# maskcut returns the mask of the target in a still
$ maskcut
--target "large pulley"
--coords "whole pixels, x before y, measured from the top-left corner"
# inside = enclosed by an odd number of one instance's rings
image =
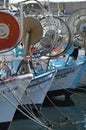
[[[82,19],[84,20],[80,20],[80,21],[77,25],[77,30],[76,30],[79,35],[85,40],[86,40],[86,19]]]
[[[86,47],[86,8],[82,8],[80,9],[79,9],[74,12],[69,16],[67,21],[69,25],[71,31],[72,37],[72,41],[75,42],[76,42],[76,44],[82,47],[86,48],[85,45]]]
[[[47,56],[49,56],[51,58],[55,58],[62,55],[68,51],[68,50],[71,46],[71,35],[70,30],[68,26],[62,19],[57,16],[53,16],[49,21],[50,21],[50,23],[46,21],[48,21],[47,19],[49,18],[45,19],[42,19],[41,21],[43,28],[44,26],[45,34],[45,38],[44,36],[41,42],[41,44],[47,51],[47,48],[51,47],[51,51],[49,52]]]
[[[24,45],[25,43],[26,55],[30,55],[31,51],[31,46],[33,46],[38,42],[39,42],[42,37],[43,31],[41,24],[36,18],[29,16],[28,16],[24,19],[23,26],[23,32],[22,41]]]
[[[20,29],[18,21],[16,19],[12,14],[5,12],[0,11],[0,52],[4,52],[8,51],[13,48],[19,43],[20,39]]]

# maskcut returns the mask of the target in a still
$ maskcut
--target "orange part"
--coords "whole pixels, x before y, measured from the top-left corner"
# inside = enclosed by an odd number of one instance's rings
[[[17,43],[20,35],[20,30],[19,25],[17,21],[14,16],[9,13],[5,12],[0,12],[0,25],[3,26],[1,25],[6,25],[9,31],[8,35],[5,37],[1,37],[0,35],[0,50],[10,49],[12,47]]]

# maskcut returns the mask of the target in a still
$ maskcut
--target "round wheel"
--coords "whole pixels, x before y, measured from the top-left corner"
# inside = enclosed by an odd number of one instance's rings
[[[82,8],[80,9],[79,9],[72,13],[68,18],[67,22],[70,28],[72,36],[72,41],[75,42],[77,42],[75,43],[82,47],[84,47],[85,42],[84,42],[86,39],[86,8]]]
[[[50,17],[52,18],[48,20],[46,19],[41,20],[42,25],[43,23],[44,32],[44,36],[42,40],[41,39],[41,44],[43,48],[45,48],[48,52],[48,54],[47,55],[51,58],[55,58],[62,55],[67,52],[71,45],[71,35],[70,30],[68,26],[62,19],[57,16],[52,16],[54,17]],[[49,47],[49,52],[48,50]]]
[[[8,51],[13,48],[19,43],[20,37],[20,29],[19,24],[15,18],[14,16],[9,13],[5,12],[1,12],[0,10],[0,52],[3,52]]]

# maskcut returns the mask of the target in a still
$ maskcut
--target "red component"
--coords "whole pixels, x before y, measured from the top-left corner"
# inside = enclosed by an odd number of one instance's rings
[[[31,50],[32,53],[35,53],[36,52],[36,48],[34,47],[32,47]]]
[[[10,49],[12,47],[17,43],[20,35],[20,30],[19,25],[17,21],[14,16],[9,13],[5,12],[0,12],[0,50]]]

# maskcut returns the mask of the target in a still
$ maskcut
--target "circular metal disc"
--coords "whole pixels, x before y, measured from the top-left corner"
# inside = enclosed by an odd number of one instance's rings
[[[78,22],[80,23],[77,24],[77,31],[80,36],[86,40],[86,20],[82,20]]]
[[[11,49],[18,41],[20,34],[20,30],[19,25],[17,21],[14,16],[9,13],[5,12],[0,12],[0,51],[6,50],[7,49]]]
[[[29,39],[29,45],[33,44],[33,45],[37,43],[39,40],[40,42],[40,40],[42,37],[43,33],[43,29],[40,22],[36,19],[37,18],[32,17],[29,16],[24,19],[23,28],[23,32],[22,41],[25,45],[27,31],[30,30]]]
[[[86,38],[85,34],[86,36],[85,32],[86,34],[86,8],[81,8],[77,10],[76,10],[69,16],[67,20],[67,24],[69,25],[71,32],[72,37],[72,41],[76,42],[75,41],[80,45],[78,46],[82,46],[83,43],[84,45],[84,41]]]

